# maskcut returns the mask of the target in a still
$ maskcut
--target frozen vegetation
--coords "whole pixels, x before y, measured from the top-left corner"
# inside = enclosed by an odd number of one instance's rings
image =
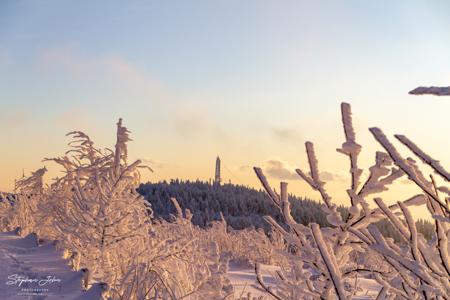
[[[281,182],[277,194],[260,168],[253,168],[267,196],[254,190],[233,186],[214,187],[204,183],[189,183],[189,187],[178,188],[185,183],[140,185],[140,172],[147,167],[139,161],[128,161],[127,144],[130,140],[128,131],[119,119],[114,149],[99,149],[84,132],[70,132],[69,150],[60,157],[44,159],[60,166],[66,172],[46,186],[43,179],[47,170],[42,168],[17,181],[15,194],[2,194],[0,204],[0,231],[5,232],[0,237],[0,261],[9,267],[1,272],[3,277],[13,271],[34,277],[43,272],[52,272],[61,277],[66,299],[94,297],[100,299],[330,299],[450,299],[450,217],[449,204],[450,198],[449,173],[440,163],[402,134],[394,136],[405,149],[402,153],[378,127],[369,129],[381,147],[374,155],[374,162],[365,177],[357,161],[362,148],[358,143],[353,127],[350,104],[343,103],[341,109],[345,139],[338,151],[349,159],[351,184],[347,190],[348,206],[337,207],[321,176],[313,142],[305,143],[309,169],[300,168],[295,171],[320,196],[321,204],[289,196],[287,183]],[[400,179],[405,177],[420,188],[421,194],[409,195],[392,205],[386,204],[380,196]],[[422,221],[417,222],[410,213],[410,206],[425,206],[433,217],[432,229]],[[11,300],[18,294],[3,284],[0,291]],[[199,200],[194,197],[196,189],[201,191]],[[425,174],[422,169],[430,169],[434,174]],[[386,228],[395,232],[396,237],[388,234]]]
[[[221,213],[230,227],[237,230],[251,227],[262,228],[269,233],[271,226],[264,220],[264,216],[270,216],[282,224],[283,218],[281,213],[262,190],[257,190],[245,186],[231,184],[217,185],[199,181],[192,181],[172,180],[168,182],[146,183],[139,186],[138,191],[144,198],[150,202],[155,217],[162,217],[169,221],[171,215],[175,214],[175,208],[169,200],[172,197],[176,198],[182,209],[188,209],[193,213],[192,223],[206,228],[211,221],[219,220]],[[306,225],[312,222],[327,227],[331,225],[326,218],[326,213],[319,202],[310,199],[297,197],[293,195],[288,196],[291,209],[291,214],[296,222]],[[388,220],[384,219],[374,223],[385,237],[391,237],[397,242],[404,241],[401,236]],[[429,241],[434,235],[434,225],[429,221],[420,218],[416,223],[417,230]],[[346,218],[348,214],[348,208],[341,205],[336,207],[342,218]]]
[[[286,252],[290,259],[290,267],[288,271],[279,273],[279,282],[274,286],[265,284],[257,265],[256,270],[261,286],[276,299],[349,299],[358,291],[357,278],[364,277],[374,279],[381,287],[375,299],[448,299],[450,294],[449,221],[449,208],[450,192],[448,188],[449,174],[438,162],[430,157],[416,145],[403,135],[394,136],[425,164],[429,165],[435,173],[428,177],[420,170],[416,161],[410,157],[404,158],[381,129],[374,127],[369,130],[385,151],[376,152],[374,165],[369,168],[369,178],[361,178],[362,172],[358,165],[358,157],[362,147],[357,143],[352,121],[350,104],[342,103],[341,107],[345,141],[337,151],[347,156],[350,163],[351,186],[346,190],[351,204],[345,219],[340,215],[319,174],[318,160],[315,154],[314,144],[310,142],[305,143],[310,170],[297,169],[296,171],[322,198],[328,221],[333,226],[321,229],[317,223],[311,223],[308,227],[298,223],[292,218],[286,183],[280,182],[280,194],[276,193],[270,186],[261,169],[255,166],[255,171],[263,186],[273,202],[283,214],[288,229],[283,228],[270,217],[266,218],[283,236],[286,241],[298,249],[296,256]],[[404,175],[419,187],[423,192],[390,206],[386,205],[378,195]],[[435,236],[429,243],[418,231],[408,206],[426,205],[435,220]],[[382,235],[373,222],[386,218],[404,238],[404,244],[400,245]],[[434,175],[441,177],[444,185],[439,187]],[[373,200],[377,206],[370,205],[369,200]]]
[[[409,94],[416,95],[426,95],[445,96],[450,96],[450,87],[438,87],[432,86],[430,87],[418,87],[413,90],[409,92]]]

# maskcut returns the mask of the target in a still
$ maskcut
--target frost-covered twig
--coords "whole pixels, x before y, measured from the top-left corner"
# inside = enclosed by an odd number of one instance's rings
[[[314,149],[314,144],[311,142],[306,142],[305,145],[306,150],[310,169],[309,176],[299,168],[295,170],[300,177],[304,180],[315,190],[319,191],[323,201],[328,208],[332,208],[331,198],[324,188],[325,182],[321,181],[319,176],[318,161]]]
[[[276,206],[280,207],[280,197],[270,186],[261,168],[257,167],[254,167],[254,170],[257,176],[270,198]]]
[[[379,128],[374,127],[370,129],[371,133],[373,134],[375,138],[385,149],[389,154],[393,160],[396,165],[400,168],[407,174],[409,179],[415,183],[426,193],[442,206],[443,209],[448,213],[450,213],[449,209],[436,195],[433,191],[431,187],[431,183],[425,180],[423,174],[413,165],[411,161],[405,160],[390,142],[384,134]]]
[[[255,266],[255,272],[257,281],[264,290],[273,297],[278,300],[284,300],[281,298],[273,292],[272,288],[271,288],[264,283],[263,277],[261,273],[261,268],[259,263],[256,263]]]
[[[344,129],[346,140],[342,145],[342,148],[336,150],[350,157],[350,171],[352,180],[351,183],[351,189],[356,193],[359,184],[361,173],[362,175],[362,169],[358,168],[357,160],[359,154],[361,150],[361,146],[356,143],[356,137],[355,132],[353,126],[351,108],[348,103],[342,103],[341,106],[342,121]],[[356,205],[353,202],[352,205]]]
[[[336,259],[332,253],[330,252],[326,243],[323,238],[322,233],[318,225],[313,223],[314,224],[310,224],[312,235],[317,246],[320,252],[320,254],[327,268],[328,273],[330,274],[330,278],[333,283],[334,288],[338,297],[338,299],[342,300],[347,299],[346,293],[344,290],[344,288],[341,275],[337,265],[336,264]]]
[[[444,87],[430,86],[426,87],[424,86],[420,86],[410,91],[409,94],[414,95],[426,95],[445,96],[449,96],[450,94],[450,87]]]
[[[450,173],[444,169],[444,168],[440,163],[440,162],[434,159],[422,150],[414,143],[405,136],[403,135],[395,135],[396,138],[403,144],[407,147],[417,156],[425,163],[432,167],[436,172],[438,174],[444,178],[445,180],[450,181]]]

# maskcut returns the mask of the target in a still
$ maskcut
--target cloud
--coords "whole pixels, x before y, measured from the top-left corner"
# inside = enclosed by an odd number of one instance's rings
[[[88,70],[96,66],[90,65],[91,59],[83,58],[79,56],[75,53],[76,51],[74,45],[66,45],[66,46],[51,48],[47,48],[41,51],[38,55],[37,62],[39,67],[45,71],[49,72],[58,71],[66,71],[75,74],[80,74],[80,73]]]
[[[164,168],[164,164],[160,162],[151,159],[147,159],[143,158],[140,160],[145,164],[152,168],[153,169],[157,168],[160,169]]]
[[[295,173],[294,168],[288,168],[282,161],[276,160],[270,160],[266,162],[264,169],[265,173],[269,176],[276,179],[283,180],[292,180],[297,179],[300,177]]]
[[[327,181],[333,181],[335,176],[333,173],[325,171],[321,172],[320,171],[319,177],[320,175],[320,179]]]
[[[174,110],[173,119],[175,128],[178,133],[183,136],[194,136],[199,134],[203,132],[208,129],[211,129],[211,120],[208,111],[204,107],[197,103],[185,103],[177,106]]]
[[[158,105],[160,113],[168,114],[169,121],[179,135],[191,137],[196,136],[202,133],[209,132],[216,136],[226,136],[221,128],[214,126],[208,110],[205,103],[197,100],[179,96],[172,92],[164,83],[148,71],[117,55],[86,55],[75,44],[44,49],[37,55],[37,65],[45,72],[60,74],[61,73],[74,77],[78,83],[92,85],[92,80],[99,80],[99,83],[111,89],[116,97],[123,98],[141,107],[145,107],[146,103],[153,103]],[[72,124],[72,117],[80,111],[69,111],[64,113],[58,118],[58,122],[67,126]],[[200,94],[200,98],[204,96],[212,96]]]
[[[54,117],[54,122],[65,129],[69,131],[78,130],[83,131],[88,134],[91,132],[94,127],[94,119],[89,112],[84,109],[78,107],[74,107],[69,109],[62,112]]]
[[[265,164],[264,168],[264,172],[269,176],[276,179],[281,180],[295,180],[300,178],[298,174],[295,171],[295,167],[288,166],[287,164],[279,160],[274,159],[272,160],[268,160]],[[327,181],[342,182],[347,180],[346,174],[341,174],[336,172],[322,171],[319,175],[321,180]],[[249,167],[247,166],[242,166],[241,168]]]
[[[180,137],[194,137],[206,134],[223,139],[228,138],[225,130],[215,124],[207,105],[208,102],[201,100],[216,97],[204,91],[199,91],[194,95],[178,95],[170,89],[167,85],[148,70],[131,62],[124,58],[116,55],[88,55],[75,45],[62,46],[44,49],[38,54],[36,62],[43,71],[51,74],[64,75],[75,77],[73,81],[80,85],[84,84],[89,87],[100,84],[103,92],[112,92],[115,99],[127,100],[127,104],[138,106],[142,109],[150,109],[150,104],[158,105],[158,110],[164,119],[165,117]],[[63,113],[57,118],[57,122],[67,127],[71,127],[73,123],[73,115],[77,115],[81,111],[69,111]]]
[[[285,142],[289,142],[296,141],[300,140],[301,137],[299,132],[297,130],[290,128],[276,128],[272,130],[272,134],[277,140]]]
[[[124,58],[116,55],[93,56],[83,55],[76,45],[66,45],[58,47],[44,49],[37,55],[37,64],[43,71],[51,73],[58,73],[63,72],[73,76],[79,77],[79,80],[86,80],[94,77],[103,80],[109,81],[114,89],[118,88],[125,89],[125,94],[131,98],[137,97],[155,101],[167,100],[170,96],[170,92],[162,81],[151,75],[148,70],[144,70],[138,67]]]
[[[167,100],[171,97],[169,90],[160,80],[153,76],[148,74],[125,60],[117,56],[109,56],[100,61],[100,64],[111,74],[118,80],[127,84],[133,89],[141,92],[143,96],[151,100],[160,102]]]
[[[31,114],[29,111],[23,110],[18,110],[14,111],[4,111],[0,112],[0,124],[5,127],[12,128],[16,128],[21,127],[26,125],[30,122],[31,118]]]
[[[344,181],[348,178],[345,177],[345,175],[334,172],[325,171],[321,171],[319,175],[321,180],[328,181]]]
[[[251,168],[251,166],[247,165],[243,165],[238,168],[240,172],[245,172]]]

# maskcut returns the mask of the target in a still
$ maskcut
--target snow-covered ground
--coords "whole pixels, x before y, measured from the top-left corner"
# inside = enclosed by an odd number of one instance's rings
[[[254,269],[246,266],[242,266],[234,264],[230,264],[229,273],[229,278],[235,288],[235,296],[246,296],[249,291],[252,297],[266,296],[265,299],[272,299],[267,293],[260,288],[258,283],[257,283]],[[371,279],[359,278],[357,284],[360,290],[357,294],[352,297],[353,300],[364,300],[375,299],[376,296],[381,288],[381,286]],[[269,286],[273,285],[275,282],[274,276],[275,272],[278,268],[273,266],[265,265],[261,265],[264,282]]]
[[[78,299],[100,299],[101,287],[98,283],[85,292],[82,288],[83,271],[76,272],[71,270],[67,261],[63,259],[61,251],[57,251],[50,241],[38,246],[36,236],[32,235],[22,238],[13,233],[0,233],[0,299],[4,300],[27,299]],[[229,277],[235,288],[236,297],[245,296],[250,292],[252,297],[266,296],[267,300],[271,298],[258,285],[253,268],[236,264],[230,264]],[[352,299],[359,300],[373,299],[380,287],[374,280],[360,278],[357,284],[361,289]],[[262,264],[262,272],[264,280],[269,286],[275,284],[274,275],[277,267]]]
[[[69,299],[73,300],[90,299],[100,299],[101,285],[94,285],[89,291],[85,292],[82,289],[82,279],[84,275],[83,271],[76,272],[71,270],[66,260],[62,259],[62,252],[55,250],[54,246],[51,242],[43,243],[43,245],[38,246],[36,235],[32,235],[22,238],[13,233],[0,233],[0,300],[31,299],[35,300],[42,299]]]
[[[246,296],[249,291],[252,297],[257,297],[262,296],[268,294],[263,290],[262,290],[256,280],[255,272],[254,268],[249,267],[236,264],[230,264],[228,276],[234,287],[236,296]],[[261,265],[264,282],[269,285],[273,285],[275,283],[273,275],[278,268],[273,266],[267,265]]]

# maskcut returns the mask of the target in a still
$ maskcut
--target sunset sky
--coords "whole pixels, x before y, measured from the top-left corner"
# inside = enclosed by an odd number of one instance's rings
[[[0,1],[0,120],[2,145],[0,151],[0,190],[12,191],[15,178],[45,165],[49,170],[48,179],[58,175],[54,165],[41,162],[42,158],[62,155],[67,150],[65,132],[82,129],[101,147],[113,147],[116,120],[121,116],[133,137],[129,152],[132,159],[142,158],[156,171],[152,174],[144,173],[144,179],[153,181],[175,178],[208,180],[213,175],[215,158],[218,154],[223,160],[223,178],[227,181],[259,187],[251,166],[265,167],[274,186],[282,179],[290,181],[289,190],[299,195],[317,196],[293,174],[293,170],[306,164],[304,141],[315,141],[321,169],[327,180],[331,180],[329,187],[343,203],[348,165],[346,157],[336,152],[343,140],[338,103],[345,101],[352,104],[359,142],[363,147],[361,167],[370,167],[375,149],[380,149],[367,130],[370,126],[380,126],[387,134],[404,133],[444,165],[450,165],[450,97],[412,96],[407,92],[420,85],[450,85],[450,1],[134,1],[126,3],[121,1]],[[413,192],[413,186],[401,183],[392,195],[404,199]]]

